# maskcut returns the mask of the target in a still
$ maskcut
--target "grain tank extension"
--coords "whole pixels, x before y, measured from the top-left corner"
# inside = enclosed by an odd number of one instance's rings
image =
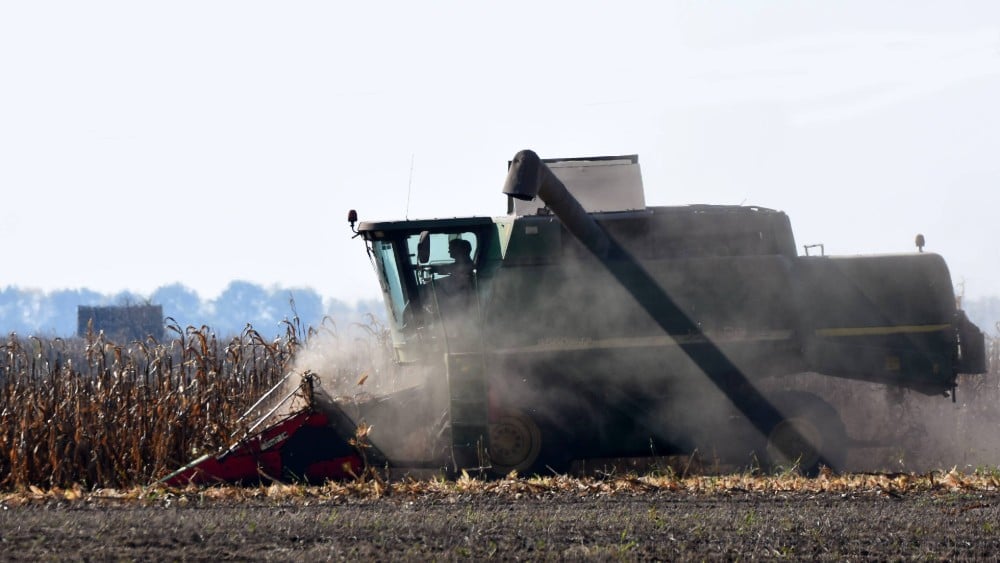
[[[561,470],[573,459],[674,454],[706,449],[734,460],[796,461],[806,470],[842,464],[851,441],[836,410],[816,396],[800,392],[765,393],[761,382],[803,372],[875,382],[932,395],[954,394],[958,374],[985,372],[983,334],[956,308],[950,275],[942,257],[931,253],[843,257],[798,255],[787,215],[760,207],[700,205],[677,207],[646,207],[636,156],[541,161],[532,151],[522,151],[511,160],[504,192],[509,196],[507,216],[361,223],[356,230],[366,242],[382,286],[399,367],[421,386],[432,416],[403,423],[408,429],[438,420],[448,445],[427,447],[423,463],[440,463],[442,450],[453,468],[490,467],[495,472]],[[391,445],[382,450],[393,460]]]

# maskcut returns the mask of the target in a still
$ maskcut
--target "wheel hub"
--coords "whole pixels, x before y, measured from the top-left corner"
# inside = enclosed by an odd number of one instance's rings
[[[489,424],[489,456],[494,468],[504,472],[525,470],[535,463],[540,452],[541,440],[540,432],[537,425],[528,417],[519,413],[505,413]]]

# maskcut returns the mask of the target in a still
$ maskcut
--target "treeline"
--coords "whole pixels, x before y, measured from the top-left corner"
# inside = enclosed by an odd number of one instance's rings
[[[297,317],[302,326],[318,326],[327,317],[340,326],[356,322],[364,322],[369,314],[381,319],[384,315],[384,307],[379,299],[366,300],[353,303],[323,297],[310,288],[265,287],[245,281],[233,281],[215,299],[203,299],[193,290],[179,283],[162,286],[149,295],[126,292],[110,295],[84,289],[70,289],[45,292],[40,290],[11,287],[0,289],[0,330],[3,334],[16,333],[23,336],[70,337],[77,333],[77,311],[79,306],[121,306],[149,304],[162,306],[164,316],[173,318],[179,326],[208,326],[219,335],[238,334],[250,324],[263,335],[269,336],[285,332],[281,322]]]
[[[249,323],[262,334],[271,335],[283,332],[282,321],[297,316],[303,326],[317,326],[326,316],[340,326],[357,322],[365,322],[369,313],[380,320],[384,319],[384,306],[379,298],[352,303],[323,297],[310,288],[285,288],[265,287],[244,281],[234,281],[215,299],[203,299],[193,290],[179,283],[163,286],[148,295],[125,292],[109,295],[85,289],[71,289],[48,292],[10,287],[0,289],[0,334],[16,333],[23,336],[67,337],[75,335],[77,330],[77,310],[79,306],[116,306],[150,304],[162,305],[164,317],[172,317],[179,326],[207,326],[220,335],[239,334]],[[964,300],[963,307],[971,319],[989,336],[1000,336],[1000,296]]]

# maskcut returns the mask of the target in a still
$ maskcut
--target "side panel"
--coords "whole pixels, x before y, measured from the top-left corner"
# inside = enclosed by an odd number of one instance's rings
[[[650,260],[641,263],[687,316],[699,323],[701,334],[667,334],[604,267],[588,256],[558,260],[554,255],[549,263],[505,264],[494,277],[492,298],[485,311],[487,341],[492,345],[489,366],[491,406],[514,405],[537,420],[544,434],[559,436],[558,440],[574,444],[580,457],[661,454],[690,450],[706,436],[729,436],[732,426],[733,405],[702,370],[716,368],[709,363],[692,361],[711,340],[748,379],[803,371],[791,279],[791,260],[777,256]],[[749,446],[750,440],[731,440],[733,447]],[[745,421],[734,426],[753,430]],[[739,381],[728,387],[738,392]]]
[[[507,265],[496,274],[486,316],[488,341],[505,354],[602,350],[607,354],[619,355],[624,363],[644,349],[664,360],[676,357],[677,361],[663,367],[676,376],[698,376],[679,347],[695,348],[707,338],[720,347],[749,378],[800,370],[804,367],[798,353],[798,322],[791,279],[791,261],[781,256],[739,257],[646,261],[642,264],[684,313],[697,323],[704,335],[666,334],[626,290],[594,259],[565,260],[548,264]]]

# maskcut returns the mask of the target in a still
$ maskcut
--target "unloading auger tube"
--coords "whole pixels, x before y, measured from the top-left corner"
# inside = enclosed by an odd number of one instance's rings
[[[522,150],[512,158],[502,193],[515,198],[528,201],[539,197],[568,230],[585,246],[636,300],[668,335],[697,336],[704,344],[696,350],[680,347],[711,381],[755,427],[764,436],[785,418],[777,408],[758,391],[747,378],[683,311],[632,255],[605,232],[603,228],[594,220],[536,153],[530,150]],[[790,439],[781,443],[786,444],[810,443],[794,428],[790,426],[786,430]],[[817,463],[830,466],[830,462],[821,455]],[[781,452],[794,459],[796,452]]]

